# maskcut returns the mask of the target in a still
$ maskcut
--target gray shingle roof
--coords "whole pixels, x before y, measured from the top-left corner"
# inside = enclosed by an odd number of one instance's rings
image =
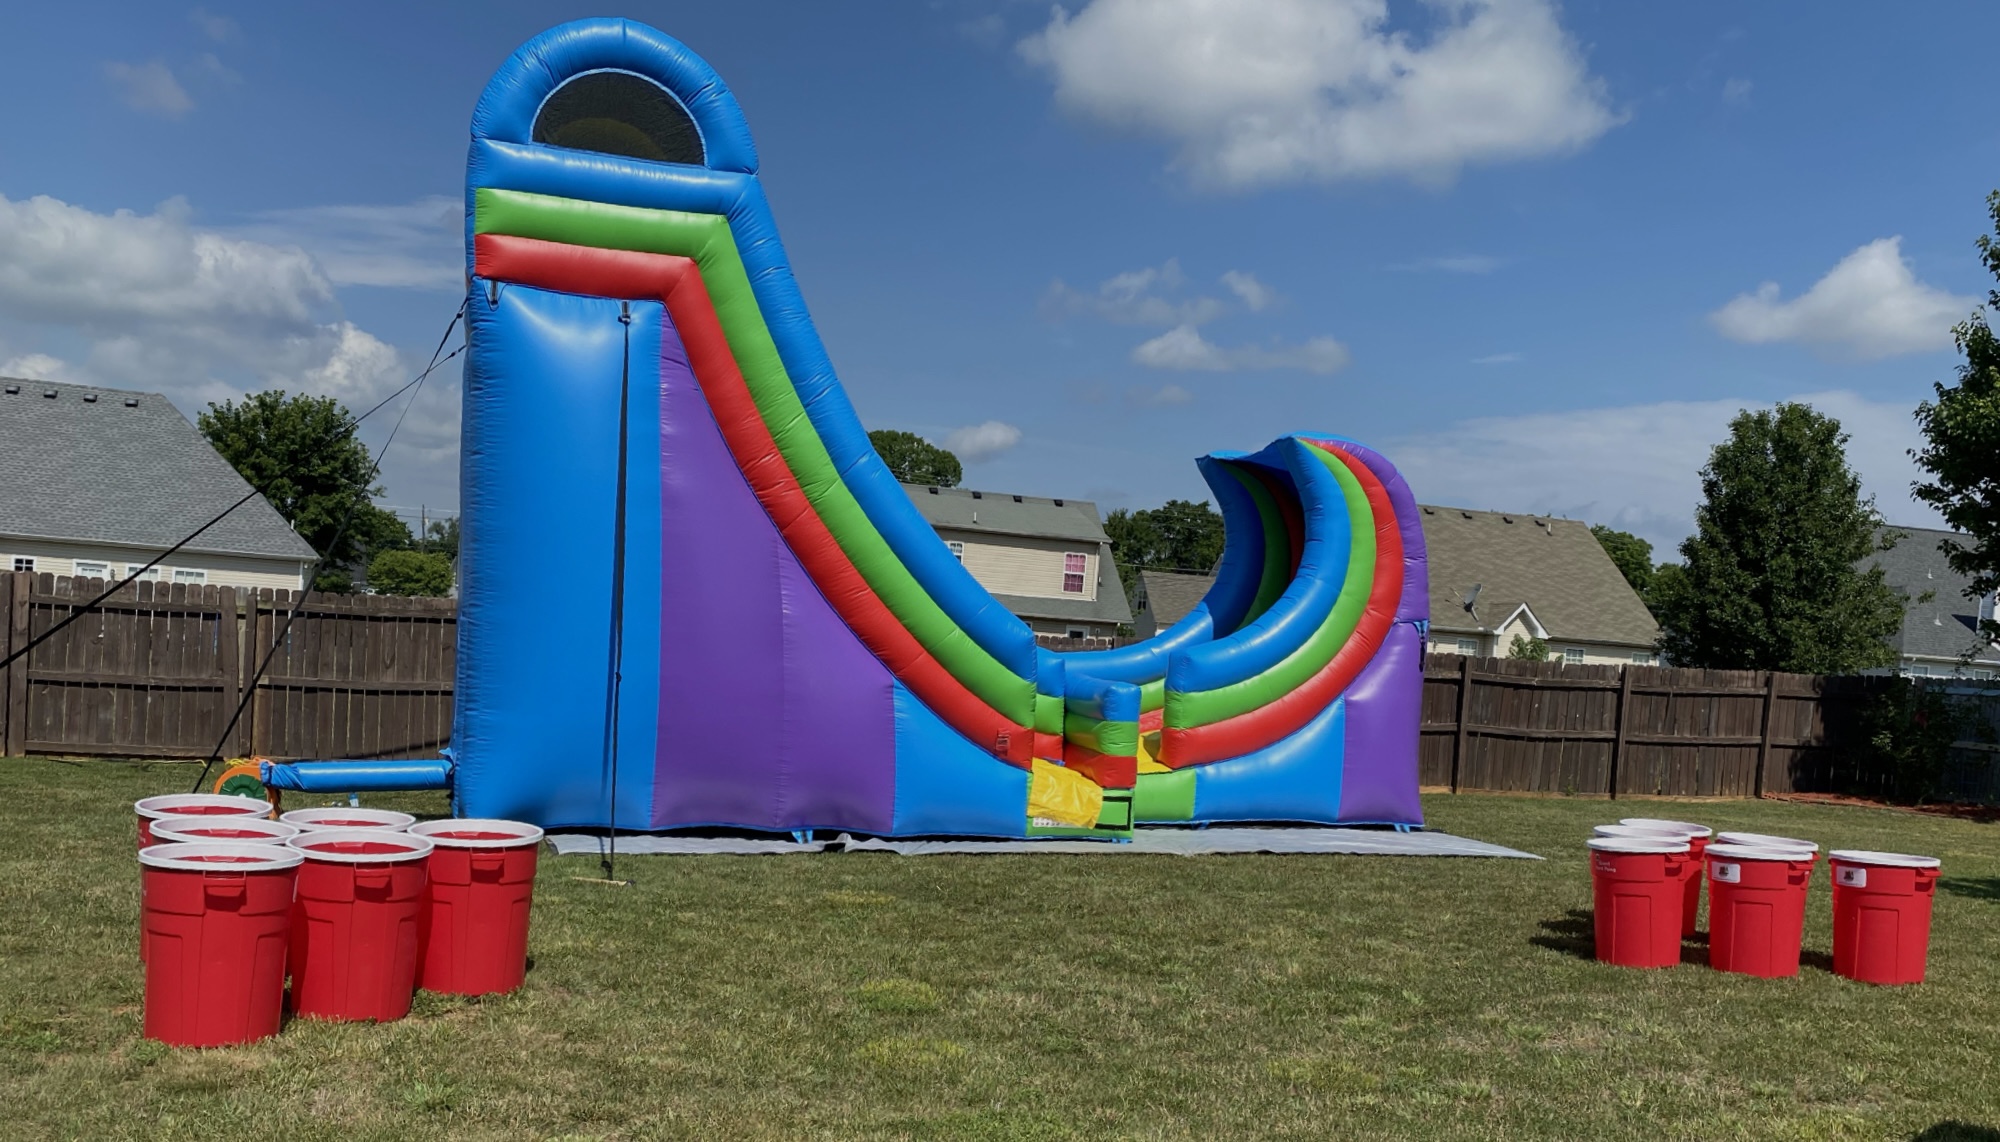
[[[1649,646],[1658,639],[1658,624],[1584,523],[1573,520],[1423,505],[1421,515],[1427,548],[1432,626],[1446,630],[1491,630],[1507,620],[1524,602],[1553,639]],[[1464,597],[1475,584],[1481,585],[1474,616],[1466,612]]]
[[[18,537],[120,544],[167,549],[243,496],[250,487],[163,395],[0,377],[0,534]],[[316,554],[260,495],[188,544],[188,551],[309,560]]]
[[[977,491],[961,488],[934,488],[923,485],[903,484],[903,488],[924,518],[936,528],[1040,538],[1108,542],[1094,501],[1064,500]]]
[[[1862,566],[1881,565],[1888,585],[1908,595],[1909,602],[1900,631],[1890,640],[1899,654],[1944,659],[1966,658],[1982,663],[2000,663],[2000,652],[1976,633],[1980,606],[1964,594],[1970,579],[1953,571],[1938,545],[1956,534],[1950,531],[1904,527],[1886,528],[1901,535],[1893,547],[1862,560]]]
[[[1214,576],[1148,570],[1141,570],[1139,576],[1143,606],[1149,605],[1155,622],[1162,631],[1179,622],[1199,604],[1214,583]]]

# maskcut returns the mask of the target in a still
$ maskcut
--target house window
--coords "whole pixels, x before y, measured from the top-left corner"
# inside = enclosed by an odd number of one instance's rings
[[[1071,626],[1066,629],[1066,637],[1072,639],[1084,639],[1090,636],[1087,629],[1083,627]]]
[[[1456,640],[1457,652],[1462,655],[1471,656],[1477,656],[1479,647],[1476,639],[1460,638]]]
[[[17,572],[33,572],[35,568],[35,558],[18,556],[13,559],[13,570]]]
[[[956,559],[962,564],[964,560],[964,546],[963,542],[955,541],[947,541],[947,547]]]
[[[1084,593],[1085,589],[1086,555],[1082,553],[1064,553],[1064,572],[1062,589],[1064,593]]]
[[[205,584],[206,579],[206,570],[177,568],[173,572],[173,583]]]
[[[1643,665],[1648,666],[1653,665],[1653,655],[1645,652],[1634,652],[1631,656],[1631,663],[1638,665]]]
[[[80,560],[75,562],[73,573],[75,577],[104,579],[110,577],[110,567],[108,563],[85,561]]]
[[[1906,675],[1914,677],[1928,677],[1931,673],[1931,668],[1926,665],[1908,665],[1905,670]]]
[[[138,579],[148,581],[157,581],[160,576],[160,569],[156,567],[148,567],[142,564],[126,564],[125,579]]]
[[[1567,664],[1582,664],[1585,660],[1585,652],[1580,648],[1568,647],[1563,650],[1563,662]]]

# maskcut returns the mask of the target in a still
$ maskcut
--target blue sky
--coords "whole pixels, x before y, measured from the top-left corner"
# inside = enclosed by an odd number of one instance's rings
[[[820,329],[863,420],[960,445],[970,485],[1138,507],[1204,492],[1191,459],[1210,449],[1257,448],[1285,430],[1330,430],[1383,448],[1427,501],[1566,515],[1630,527],[1665,547],[1688,530],[1699,465],[1738,407],[1807,396],[1855,434],[1852,458],[1894,522],[1929,521],[1908,498],[1911,407],[1954,369],[1948,331],[1990,288],[1972,249],[2000,171],[2000,138],[1970,42],[1985,6],[1941,1],[1893,17],[1877,5],[1357,0],[1071,0],[1065,5],[939,0],[907,4],[641,4],[625,9],[703,52],[736,91],[756,132],[777,220]],[[418,366],[457,304],[457,207],[469,113],[488,74],[525,38],[596,9],[544,3],[247,5],[50,5],[9,13],[10,66],[1,81],[0,152],[0,371],[169,392],[184,408],[270,384],[330,393],[363,408]],[[456,372],[430,389],[387,458],[388,503],[456,506]]]

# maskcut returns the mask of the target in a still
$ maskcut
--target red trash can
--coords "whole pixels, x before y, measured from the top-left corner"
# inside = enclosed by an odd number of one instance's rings
[[[259,799],[229,795],[196,793],[154,796],[137,801],[134,805],[138,820],[138,848],[143,849],[155,843],[151,830],[152,822],[172,817],[249,816],[268,818],[272,808],[269,802]]]
[[[1672,966],[1680,961],[1681,913],[1685,896],[1683,881],[1699,867],[1693,860],[1687,840],[1663,835],[1594,837],[1589,841],[1593,885],[1596,956],[1601,961],[1630,967],[1651,968]]]
[[[530,910],[542,829],[531,824],[495,819],[430,820],[408,830],[433,842],[420,934],[418,987],[436,992],[469,995],[509,992],[521,984],[525,975]]]
[[[1719,832],[1713,837],[1713,842],[1792,850],[1800,850],[1817,853],[1820,847],[1817,843],[1803,839],[1766,834],[1736,831]]]
[[[1702,880],[1701,871],[1703,853],[1710,841],[1714,831],[1709,827],[1696,823],[1666,819],[1636,818],[1624,818],[1620,824],[1653,832],[1684,837],[1689,841],[1692,858],[1693,875],[1689,877],[1684,888],[1685,894],[1681,936],[1692,936],[1697,932]]]
[[[429,840],[402,832],[345,828],[303,833],[286,843],[305,857],[298,874],[297,898],[292,913],[290,961],[292,1008],[298,1015],[338,1021],[390,1021],[406,1016],[411,1005],[417,961],[418,923],[426,880],[426,864],[433,847]]]
[[[139,853],[145,887],[142,923],[151,949],[145,972],[143,1031],[146,1037],[175,1046],[206,1047],[245,1043],[277,1034],[281,1020],[289,920],[301,855],[285,846],[219,842],[152,845]]]
[[[279,820],[293,825],[306,832],[345,828],[396,831],[406,831],[417,819],[411,814],[395,811],[354,807],[333,806],[293,810],[280,814]]]
[[[1834,939],[1833,957],[1835,974],[1859,981],[1880,984],[1921,983],[1925,976],[1934,895],[1941,862],[1937,858],[1860,850],[1834,850],[1829,853],[1833,883]]]
[[[1791,977],[1798,973],[1803,931],[1804,901],[1815,856],[1810,851],[1721,843],[1709,845],[1704,854],[1709,886],[1709,963],[1716,969],[1766,978]]]
[[[285,822],[251,817],[223,817],[219,818],[190,817],[162,819],[153,823],[152,833],[156,843],[213,842],[239,842],[253,844],[282,844],[300,834],[301,830]]]

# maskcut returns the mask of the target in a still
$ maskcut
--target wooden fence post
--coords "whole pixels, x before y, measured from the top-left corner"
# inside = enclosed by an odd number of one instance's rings
[[[1774,719],[1778,672],[1768,670],[1762,713],[1761,740],[1756,767],[1753,791],[1754,797],[1761,799],[1764,795],[1767,765],[1774,743]]]
[[[1621,668],[1621,683],[1615,712],[1614,737],[1607,787],[1608,798],[1615,800],[1618,795],[1619,775],[1627,740],[1628,711],[1632,698],[1632,667],[1624,664]]]
[[[1456,735],[1451,772],[1450,788],[1453,793],[1459,791],[1461,768],[1469,743],[1469,720],[1473,679],[1472,670],[1473,656],[1463,656],[1461,660]]]
[[[30,653],[9,668],[5,698],[7,704],[5,749],[0,751],[10,756],[25,756],[28,725],[27,711]],[[10,594],[7,618],[9,654],[29,643],[30,596],[32,572],[10,572]]]

